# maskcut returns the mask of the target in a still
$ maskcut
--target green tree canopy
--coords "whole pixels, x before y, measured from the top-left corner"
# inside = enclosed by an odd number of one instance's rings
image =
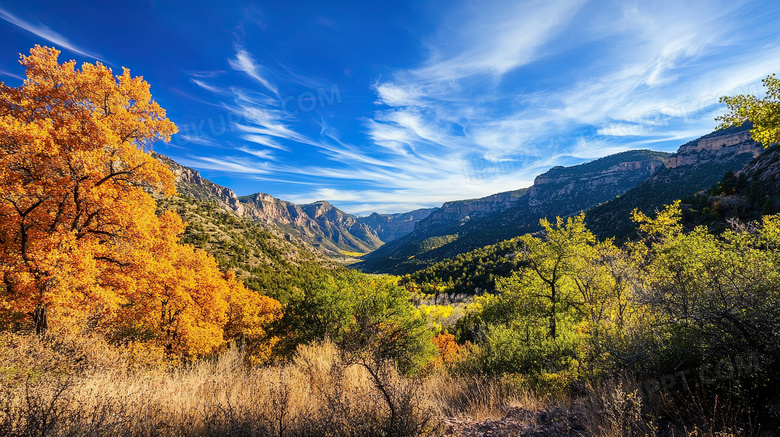
[[[752,95],[739,95],[731,97],[722,97],[719,102],[727,104],[730,111],[728,114],[715,118],[723,123],[718,128],[725,128],[733,126],[739,126],[748,120],[754,124],[751,133],[754,140],[766,147],[778,142],[780,138],[780,80],[773,74],[762,80],[767,94],[763,99]]]

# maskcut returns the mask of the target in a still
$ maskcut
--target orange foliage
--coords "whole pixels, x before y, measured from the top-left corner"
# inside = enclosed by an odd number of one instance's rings
[[[230,275],[221,274],[213,257],[177,242],[184,225],[174,213],[155,214],[156,204],[148,191],[174,192],[173,175],[167,168],[147,153],[156,140],[168,140],[177,130],[151,96],[148,84],[125,69],[117,77],[105,65],[84,63],[78,71],[74,61],[58,64],[58,50],[36,46],[19,62],[27,68],[27,78],[18,89],[0,83],[0,324],[34,326],[37,332],[44,332],[48,324],[78,319],[115,328],[116,337],[131,340],[152,340],[174,353],[191,355],[209,353],[237,335],[257,335],[261,324],[276,314],[279,303],[249,292]]]
[[[460,346],[456,343],[454,335],[445,332],[433,337],[432,340],[439,350],[439,355],[434,362],[432,366],[437,367],[457,361],[460,355]]]

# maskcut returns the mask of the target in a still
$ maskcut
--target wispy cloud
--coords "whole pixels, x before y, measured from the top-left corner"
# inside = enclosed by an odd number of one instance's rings
[[[408,71],[411,75],[426,79],[428,83],[459,80],[475,75],[486,74],[501,76],[544,55],[541,50],[551,40],[566,29],[586,0],[555,0],[555,1],[530,3],[525,2],[482,4],[471,3],[449,17],[450,26],[445,25],[429,44],[431,53],[430,59],[422,66]]]
[[[235,157],[225,157],[221,158],[204,156],[188,156],[190,157],[176,158],[178,162],[183,165],[203,170],[211,170],[228,173],[237,174],[269,174],[268,166],[268,162],[261,162],[251,159],[246,159]]]
[[[191,82],[208,91],[215,94],[222,95],[229,95],[229,90],[224,90],[216,86],[210,84],[201,79],[191,78]]]
[[[269,150],[259,150],[253,149],[243,146],[237,149],[243,152],[265,160],[273,160],[273,152]]]
[[[235,58],[229,59],[229,65],[235,70],[244,72],[247,75],[261,84],[276,95],[279,95],[278,89],[268,80],[264,76],[263,67],[256,62],[251,54],[239,46],[237,46]]]
[[[0,75],[3,75],[15,78],[15,79],[24,80],[24,78],[18,75],[4,71],[5,70],[0,70]]]
[[[496,3],[467,6],[445,19],[439,32],[425,43],[431,55],[421,65],[398,72],[373,84],[379,110],[363,123],[371,140],[390,155],[397,169],[437,168],[439,172],[421,172],[419,186],[440,186],[432,179],[447,180],[465,194],[487,195],[497,187],[493,180],[455,181],[446,173],[454,168],[431,158],[445,156],[457,163],[473,156],[502,156],[532,144],[543,156],[513,175],[517,180],[507,186],[517,188],[564,157],[591,159],[617,152],[702,135],[714,125],[711,114],[699,117],[699,102],[709,91],[734,89],[780,66],[779,57],[759,53],[767,48],[752,47],[734,36],[743,22],[732,19],[745,2],[694,2],[683,6],[676,2],[621,2],[617,7],[565,0],[542,3],[524,3],[514,8]],[[587,149],[567,142],[577,129],[631,119],[662,110],[680,112],[664,116],[664,126],[646,127],[605,143],[592,142]],[[601,57],[566,59],[563,54],[579,49],[584,44],[603,47]],[[559,70],[553,78],[522,72],[526,67],[553,63]],[[668,130],[673,123],[687,123],[686,129],[660,134],[652,129]],[[736,46],[741,47],[730,58],[745,57],[745,62],[733,63],[723,57]],[[758,58],[763,66],[747,74]],[[536,82],[526,87],[524,77]]]
[[[0,8],[0,18],[14,25],[50,42],[57,48],[63,48],[84,56],[105,62],[100,56],[81,48],[70,42],[67,38],[46,26],[41,24],[34,24],[20,18],[4,9]]]
[[[780,67],[780,47],[765,42],[776,38],[772,19],[759,26],[746,7],[747,1],[695,0],[683,4],[675,2],[552,0],[509,3],[497,1],[479,3],[457,2],[449,6],[434,32],[420,37],[421,60],[414,65],[383,73],[369,85],[375,105],[370,113],[348,114],[357,118],[359,133],[342,135],[334,126],[354,128],[355,120],[345,123],[336,117],[294,116],[282,110],[280,101],[286,87],[314,87],[317,81],[284,65],[261,65],[243,45],[236,45],[228,63],[236,71],[246,74],[258,84],[255,90],[225,84],[224,77],[193,76],[193,84],[219,97],[225,110],[243,115],[233,137],[241,141],[234,156],[192,158],[192,164],[258,181],[279,182],[273,195],[301,203],[327,199],[354,213],[392,212],[442,204],[448,200],[478,197],[531,185],[536,176],[557,164],[567,165],[631,149],[648,148],[670,150],[686,140],[708,132],[714,126],[713,113],[717,97],[743,89]],[[468,177],[474,158],[515,169],[475,179]],[[583,130],[594,137],[586,142],[574,138]],[[319,132],[312,132],[311,123],[319,124]]]
[[[278,143],[277,141],[270,137],[265,135],[255,135],[248,134],[240,136],[244,140],[269,147],[285,151],[289,151],[289,148]]]

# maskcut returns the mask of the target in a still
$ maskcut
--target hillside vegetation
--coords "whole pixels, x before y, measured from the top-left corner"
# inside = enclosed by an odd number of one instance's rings
[[[302,242],[294,243],[263,228],[261,224],[255,221],[237,216],[222,208],[214,202],[200,201],[187,197],[176,196],[158,199],[158,211],[175,211],[187,224],[182,237],[182,242],[192,245],[213,255],[223,271],[232,270],[241,281],[250,289],[284,302],[293,291],[320,278],[331,274],[341,268],[331,262],[320,253],[308,249]]]

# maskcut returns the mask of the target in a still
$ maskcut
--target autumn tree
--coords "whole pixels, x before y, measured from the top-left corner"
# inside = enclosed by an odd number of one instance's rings
[[[168,193],[174,192],[171,172],[144,152],[158,139],[167,140],[177,129],[165,116],[165,112],[151,97],[148,84],[125,69],[116,78],[110,69],[100,64],[85,64],[77,71],[74,61],[58,64],[58,50],[36,46],[20,62],[26,69],[27,77],[22,86],[15,88],[0,83],[0,184],[3,188],[0,203],[0,239],[5,303],[14,313],[31,314],[36,332],[46,331],[48,307],[90,305],[95,302],[115,304],[117,296],[114,290],[122,286],[106,282],[112,272],[130,265],[132,254],[127,250],[153,218],[153,201],[142,187],[150,186]]]
[[[266,335],[265,326],[280,315],[280,304],[275,300],[252,291],[236,280],[233,272],[221,273],[215,259],[205,252],[179,242],[179,237],[185,228],[181,220],[174,212],[166,211],[152,226],[150,238],[136,243],[136,251],[147,254],[147,260],[136,262],[126,268],[122,303],[116,311],[114,337],[118,340],[148,340],[175,355],[194,356],[215,351],[227,341],[238,340],[240,344],[247,346],[250,355],[260,360],[268,358],[271,339]]]
[[[157,140],[168,140],[177,129],[150,95],[149,84],[125,69],[117,77],[105,65],[85,63],[77,70],[74,61],[58,64],[58,50],[35,46],[30,55],[20,57],[28,78],[17,89],[0,83],[0,289],[0,315],[5,326],[31,326],[39,335],[45,332],[50,320],[87,320],[90,324],[110,326],[115,335],[126,339],[152,339],[170,351],[181,354],[206,354],[233,337],[250,333],[263,318],[258,309],[274,314],[279,303],[259,300],[231,277],[222,275],[212,257],[178,242],[185,225],[173,211],[157,216],[152,191],[174,194],[173,174],[147,152]]]

